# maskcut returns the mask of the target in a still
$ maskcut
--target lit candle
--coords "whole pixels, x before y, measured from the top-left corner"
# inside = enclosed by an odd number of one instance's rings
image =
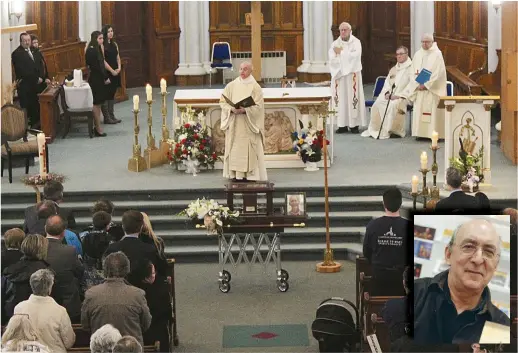
[[[438,132],[434,131],[433,131],[432,136],[432,147],[437,147],[438,143],[438,137],[439,139]]]
[[[45,135],[44,133],[41,133],[37,134],[37,140],[39,156],[39,164],[40,176],[41,178],[45,178],[47,173],[46,172],[46,163],[45,156],[46,158],[45,149]]]
[[[138,95],[134,95],[133,98],[133,110],[136,111],[139,109],[139,97]]]
[[[412,178],[412,183],[411,181],[412,189],[412,193],[417,193],[417,191],[419,180],[417,176],[415,174]]]
[[[427,169],[427,164],[428,160],[427,157],[427,153],[424,151],[423,151],[420,157],[421,167],[422,170]]]
[[[152,88],[150,84],[147,84],[146,87],[146,92],[147,100],[148,102],[152,101]]]
[[[161,93],[166,93],[167,84],[165,79],[163,77],[160,82],[161,89]]]

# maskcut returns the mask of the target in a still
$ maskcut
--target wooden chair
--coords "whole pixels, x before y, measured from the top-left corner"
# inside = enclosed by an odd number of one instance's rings
[[[88,129],[90,138],[93,138],[94,134],[93,130],[94,114],[92,109],[88,110],[78,110],[69,108],[66,102],[65,91],[63,86],[61,86],[60,89],[61,102],[61,106],[63,110],[64,122],[65,124],[64,129],[63,138],[66,138],[70,130],[71,124],[71,117],[82,117],[86,116],[88,119]]]
[[[402,298],[399,296],[375,296],[371,297],[368,292],[364,293],[365,305],[365,310],[363,322],[364,322],[363,333],[364,331],[363,337],[366,342],[367,335],[376,334],[381,348],[384,352],[390,350],[390,336],[388,328],[381,317],[381,311],[388,300]]]
[[[28,128],[28,123],[27,114],[25,110],[17,106],[10,104],[6,104],[1,109],[1,175],[3,178],[4,168],[4,160],[7,160],[9,177],[9,183],[12,183],[12,158],[25,158],[25,174],[28,174],[30,159],[39,155],[37,140],[28,141],[27,136],[28,133],[35,135],[43,131]],[[46,163],[47,173],[49,170],[48,145],[46,144]],[[20,142],[10,144],[10,142],[18,141],[23,140]]]

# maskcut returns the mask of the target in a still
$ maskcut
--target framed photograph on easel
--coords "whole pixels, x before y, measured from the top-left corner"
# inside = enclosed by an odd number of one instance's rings
[[[285,193],[285,215],[290,216],[305,216],[306,212],[306,197],[305,193],[301,192],[295,193]]]

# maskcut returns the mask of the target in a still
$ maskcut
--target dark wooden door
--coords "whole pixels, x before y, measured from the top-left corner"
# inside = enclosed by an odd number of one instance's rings
[[[145,40],[146,35],[145,31],[147,23],[146,18],[147,10],[147,6],[146,2],[138,1],[102,1],[102,18],[103,24],[109,23],[113,26],[117,43],[119,47],[121,59],[127,60],[126,70],[126,77],[127,87],[140,87],[145,85],[149,79],[148,74],[148,66],[149,58],[148,47]]]

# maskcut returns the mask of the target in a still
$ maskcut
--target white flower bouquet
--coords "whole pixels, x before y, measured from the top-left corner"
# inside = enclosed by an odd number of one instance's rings
[[[184,215],[190,218],[194,222],[201,223],[202,219],[207,231],[208,235],[222,234],[224,222],[231,222],[237,220],[239,213],[238,211],[231,211],[228,207],[219,205],[216,201],[212,199],[208,200],[204,198],[202,199],[198,199],[190,203],[186,209],[179,213],[179,215]]]

